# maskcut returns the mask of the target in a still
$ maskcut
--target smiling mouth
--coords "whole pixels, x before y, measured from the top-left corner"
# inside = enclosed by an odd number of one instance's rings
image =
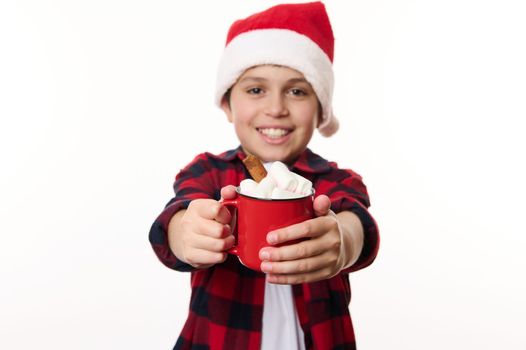
[[[276,139],[288,135],[293,130],[278,128],[256,128],[258,132],[266,136],[267,137]]]

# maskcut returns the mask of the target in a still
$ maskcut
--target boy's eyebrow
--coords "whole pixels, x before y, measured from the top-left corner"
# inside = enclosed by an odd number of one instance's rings
[[[306,83],[310,85],[310,83],[304,78],[292,78],[288,80],[288,83]]]
[[[239,82],[249,81],[253,81],[260,82],[268,80],[266,79],[261,77],[257,77],[247,76],[240,79]]]

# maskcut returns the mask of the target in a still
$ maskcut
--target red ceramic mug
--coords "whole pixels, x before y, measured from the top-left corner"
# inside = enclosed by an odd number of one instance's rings
[[[257,271],[261,271],[260,267],[261,261],[259,257],[259,252],[262,247],[269,246],[266,239],[268,232],[281,228],[305,221],[314,217],[313,203],[314,193],[303,197],[287,199],[265,199],[253,197],[240,193],[239,188],[236,188],[237,196],[235,199],[228,199],[223,201],[223,205],[232,212],[234,208],[237,215],[233,216],[235,221],[233,225],[236,238],[236,242],[235,246],[228,250],[228,253],[236,255],[242,264],[249,268]],[[285,244],[290,244],[295,243],[292,241]]]

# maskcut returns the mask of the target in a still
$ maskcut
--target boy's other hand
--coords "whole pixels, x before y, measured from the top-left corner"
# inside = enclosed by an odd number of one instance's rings
[[[229,224],[231,219],[231,216],[227,209],[218,201],[211,199],[197,199],[192,201],[186,210],[179,211],[171,220],[168,229],[168,234],[170,247],[177,258],[197,268],[207,268],[215,264],[223,262],[227,256],[225,251],[233,246],[235,239],[231,233]],[[227,189],[225,194],[229,195],[230,191]]]
[[[260,256],[262,261],[261,268],[263,272],[267,273],[267,280],[272,283],[283,284],[294,284],[312,282],[332,277],[339,273],[342,269],[350,265],[356,260],[363,245],[363,230],[355,214],[348,212],[342,212],[337,215],[330,210],[330,199],[323,194],[314,199],[315,218],[271,232],[267,236],[268,244],[275,245],[298,239],[307,239],[298,243],[279,247],[266,247],[261,249]]]

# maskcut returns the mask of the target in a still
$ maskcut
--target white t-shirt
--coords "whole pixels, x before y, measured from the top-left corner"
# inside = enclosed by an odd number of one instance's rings
[[[265,287],[262,337],[261,350],[278,350],[282,349],[291,350],[305,350],[304,338],[304,334],[298,318],[293,298],[292,289],[291,285],[281,285],[265,282]]]

